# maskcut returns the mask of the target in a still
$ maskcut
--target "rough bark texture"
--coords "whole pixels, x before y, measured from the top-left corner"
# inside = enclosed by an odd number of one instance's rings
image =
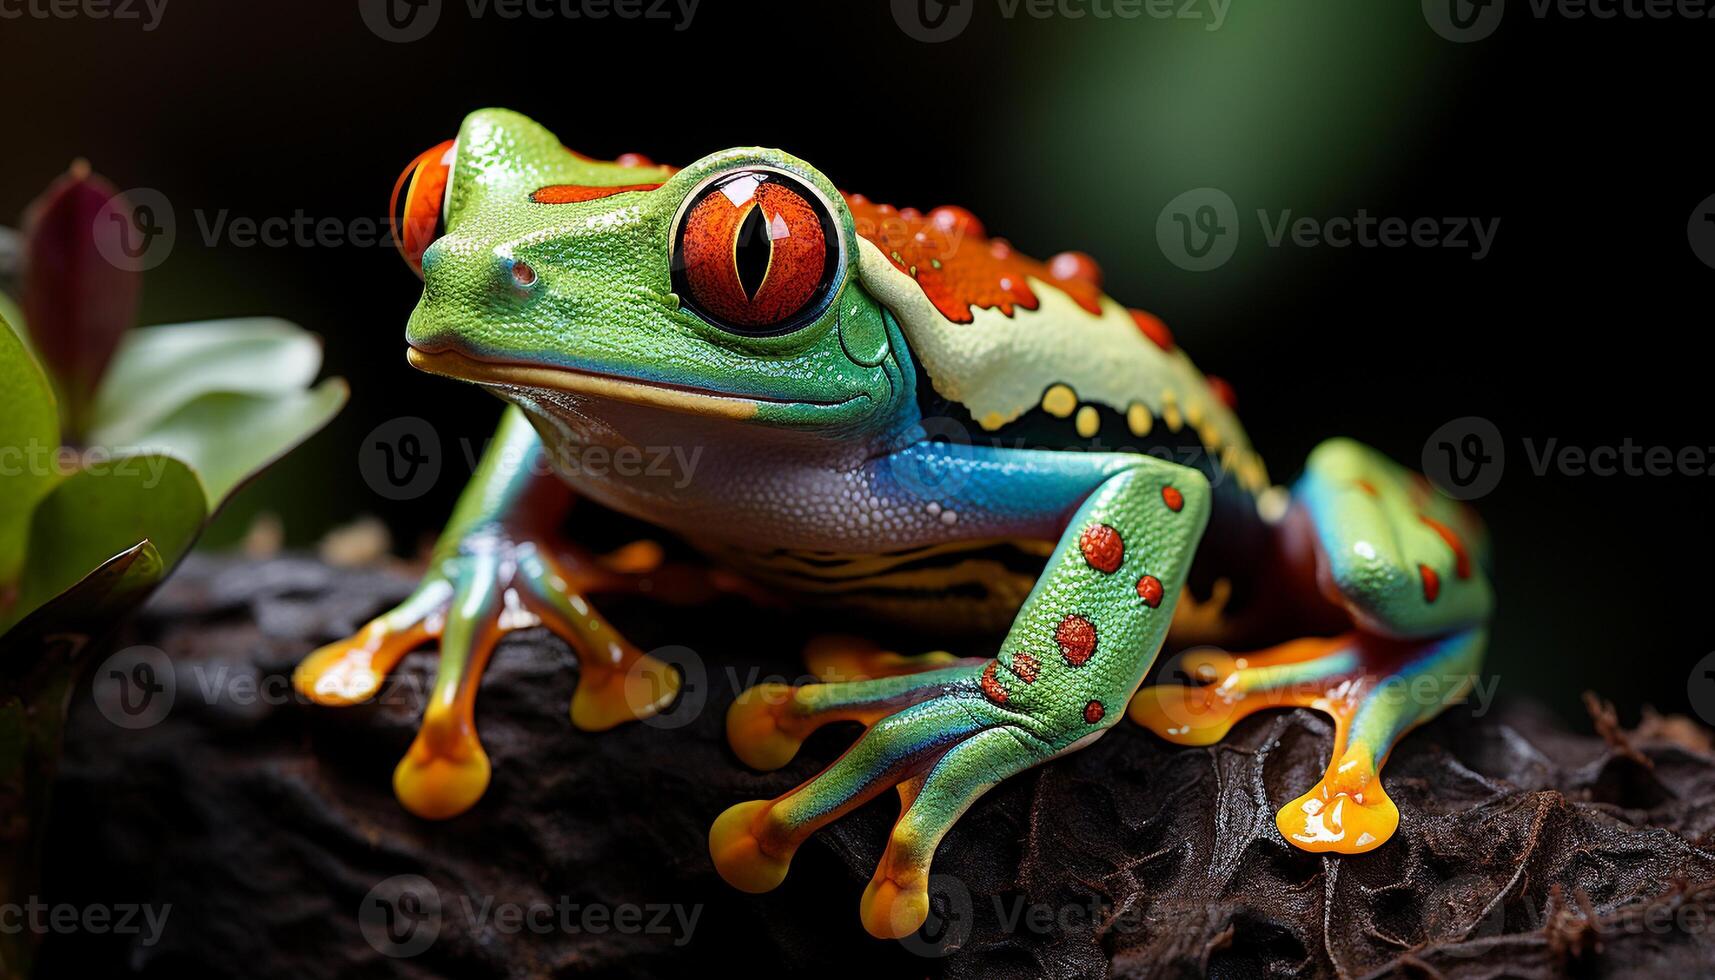
[[[1514,705],[1478,719],[1462,708],[1408,737],[1386,772],[1404,821],[1394,841],[1362,859],[1321,859],[1283,844],[1272,813],[1316,779],[1330,748],[1331,726],[1310,711],[1272,712],[1246,721],[1218,748],[1176,749],[1125,723],[1085,752],[1013,779],[979,802],[951,833],[936,860],[937,941],[877,942],[861,931],[856,908],[897,806],[889,794],[811,840],[781,890],[756,898],[729,890],[714,876],[704,849],[709,821],[731,802],[781,793],[838,755],[852,731],[821,732],[784,772],[749,773],[723,745],[722,716],[735,691],[769,675],[796,676],[796,651],[810,626],[737,604],[668,614],[639,599],[603,605],[640,645],[696,640],[687,707],[665,721],[591,736],[571,729],[565,712],[578,672],[568,648],[538,629],[504,642],[480,691],[479,727],[495,768],[489,795],[469,814],[439,824],[412,819],[392,800],[390,772],[412,737],[435,657],[413,653],[384,702],[336,711],[298,703],[281,681],[307,650],[347,632],[409,590],[407,574],[335,570],[305,559],[193,561],[182,569],[133,628],[131,641],[164,649],[176,662],[173,707],[158,724],[132,732],[111,723],[83,689],[74,705],[46,860],[47,902],[172,905],[163,935],[151,946],[132,935],[51,934],[44,943],[41,976],[252,976],[676,976],[722,966],[754,973],[955,977],[1248,976],[1701,976],[1715,971],[1714,765],[1705,730],[1673,718],[1627,731],[1598,709],[1598,735],[1570,734],[1541,712]],[[441,912],[397,921],[436,926],[426,950],[390,957],[365,938],[365,895],[396,875],[424,875]],[[507,906],[578,905],[520,925]]]

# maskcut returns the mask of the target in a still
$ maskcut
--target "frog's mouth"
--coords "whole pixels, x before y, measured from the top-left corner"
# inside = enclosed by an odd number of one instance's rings
[[[426,351],[412,347],[407,354],[410,365],[429,373],[478,384],[557,391],[698,415],[739,420],[755,419],[763,404],[804,405],[831,408],[851,402],[811,403],[742,395],[573,368],[506,363],[482,360],[454,351]]]

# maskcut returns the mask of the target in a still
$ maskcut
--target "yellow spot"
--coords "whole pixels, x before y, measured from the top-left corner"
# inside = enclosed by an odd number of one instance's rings
[[[983,428],[987,430],[997,430],[1005,424],[1005,419],[999,412],[991,411],[984,415],[980,421]]]
[[[1147,406],[1140,402],[1133,402],[1127,409],[1127,422],[1131,431],[1135,436],[1142,437],[1147,435],[1153,427],[1154,421],[1153,414]]]
[[[1040,405],[1046,413],[1058,418],[1068,418],[1077,407],[1077,397],[1073,389],[1064,384],[1058,383],[1047,388]]]
[[[1186,421],[1195,429],[1201,429],[1205,421],[1205,415],[1203,407],[1201,403],[1192,403],[1186,407],[1185,414]]]
[[[1183,420],[1175,395],[1171,390],[1162,392],[1162,400],[1161,416],[1171,432],[1177,432],[1182,428]]]
[[[1076,430],[1079,436],[1085,438],[1090,438],[1096,435],[1100,428],[1100,419],[1097,410],[1092,406],[1086,405],[1080,409],[1075,420]]]
[[[1207,422],[1200,425],[1197,430],[1199,439],[1207,449],[1213,452],[1219,450],[1221,446],[1221,435],[1218,427],[1211,423]]]

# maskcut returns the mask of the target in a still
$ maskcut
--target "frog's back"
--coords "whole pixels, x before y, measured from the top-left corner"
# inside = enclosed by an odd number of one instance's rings
[[[897,315],[922,377],[918,395],[926,418],[950,419],[969,427],[974,439],[1041,448],[1153,453],[1200,469],[1217,485],[1251,498],[1268,487],[1267,472],[1236,417],[1230,386],[1200,373],[1156,316],[1122,306],[1102,292],[1097,264],[1085,255],[1067,251],[1043,263],[1020,254],[1003,239],[987,237],[980,222],[963,208],[941,207],[927,213],[875,204],[859,194],[847,197],[860,239],[859,272],[864,285]]]

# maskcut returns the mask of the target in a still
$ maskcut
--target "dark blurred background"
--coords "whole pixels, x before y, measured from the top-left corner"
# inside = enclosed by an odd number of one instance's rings
[[[1001,0],[962,0],[969,26],[942,44],[915,40],[887,4],[703,1],[683,20],[506,17],[447,0],[427,37],[402,43],[366,26],[358,0],[272,5],[170,0],[150,30],[140,21],[24,16],[0,20],[0,131],[9,135],[0,191],[0,220],[13,225],[28,200],[79,155],[123,188],[155,188],[172,204],[177,244],[145,281],[145,324],[275,313],[324,336],[328,371],[353,381],[352,403],[330,429],[242,493],[208,540],[229,547],[261,511],[279,514],[294,545],[366,514],[381,515],[403,554],[437,531],[499,409],[486,395],[407,369],[401,331],[419,284],[388,245],[242,246],[202,229],[222,218],[331,220],[354,236],[385,219],[392,179],[417,152],[452,135],[467,110],[501,104],[540,119],[576,150],[605,159],[630,150],[680,164],[729,145],[776,144],[812,161],[842,187],[901,205],[962,204],[1032,255],[1081,248],[1101,261],[1113,296],[1162,315],[1203,368],[1233,381],[1243,417],[1278,480],[1293,478],[1305,453],[1325,435],[1351,434],[1418,468],[1429,435],[1453,418],[1478,415],[1496,424],[1508,453],[1503,478],[1477,505],[1493,531],[1500,605],[1491,660],[1505,694],[1531,694],[1576,717],[1578,692],[1593,687],[1634,713],[1642,704],[1687,711],[1687,671],[1711,649],[1711,477],[1534,474],[1524,444],[1710,447],[1704,301],[1715,276],[1688,244],[1688,222],[1715,185],[1702,126],[1711,21],[1543,17],[1516,1],[1490,37],[1457,44],[1435,31],[1433,4],[1339,0],[1166,4],[1198,17],[1039,17]],[[1277,216],[1501,219],[1493,250],[1267,246],[1255,211]],[[431,492],[401,503],[376,495],[359,475],[359,448],[376,425],[414,414],[437,427],[446,465]],[[1157,215],[1178,194],[1210,185],[1234,199],[1242,226],[1234,258],[1214,271],[1184,272],[1156,244]]]

